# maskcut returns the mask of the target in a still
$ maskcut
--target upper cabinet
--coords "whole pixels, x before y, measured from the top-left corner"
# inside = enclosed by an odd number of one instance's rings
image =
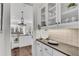
[[[78,4],[74,3],[62,3],[61,6],[61,23],[67,23],[74,22],[78,21]]]
[[[56,17],[56,3],[49,3],[48,6],[48,23],[49,27],[51,25],[56,25],[57,24]]]
[[[58,13],[57,8],[57,4],[55,3],[47,3],[49,4],[45,4],[41,5],[40,10],[40,15],[41,13],[40,18],[41,22],[40,20],[41,23],[41,26],[42,28],[46,28],[53,25],[53,26],[57,26],[57,21],[58,23],[57,18],[57,11]]]
[[[41,27],[50,28],[76,28],[74,27],[78,28],[79,26],[79,18],[78,20],[79,16],[79,4],[75,3],[46,3],[42,5],[41,4],[40,10],[41,11],[39,11],[41,15],[40,14],[40,18],[41,22],[40,20],[41,24]]]
[[[41,22],[41,27],[43,27],[47,26],[46,18],[47,20],[46,16],[47,18],[47,8],[46,4],[43,4],[40,8],[40,12],[41,16],[40,14]]]
[[[48,22],[48,27],[57,27],[57,25],[58,25],[60,21],[60,19],[59,15],[60,17],[59,13],[60,9],[59,8],[59,4],[55,3],[48,3],[48,12],[47,10],[48,14],[48,19],[47,24]]]
[[[78,5],[77,3],[62,3],[60,4],[61,8],[60,6],[61,11],[60,15],[61,15],[60,27],[62,27],[75,28],[76,26],[76,29],[79,25],[78,22],[79,24],[78,20],[79,21],[78,17],[79,19],[78,14],[79,14]]]

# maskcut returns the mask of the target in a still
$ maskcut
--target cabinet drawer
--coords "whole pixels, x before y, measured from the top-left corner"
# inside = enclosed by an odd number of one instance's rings
[[[66,55],[54,49],[53,50],[53,56],[66,56]]]
[[[43,56],[43,49],[42,51],[41,47],[37,46],[37,56]]]
[[[50,46],[43,45],[44,54],[45,53],[49,53],[47,54],[53,55],[53,51],[52,48],[48,47]]]
[[[37,46],[41,47],[42,43],[37,41],[36,42]]]

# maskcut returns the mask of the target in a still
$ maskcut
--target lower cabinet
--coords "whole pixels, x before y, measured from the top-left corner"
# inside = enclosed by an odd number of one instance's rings
[[[50,47],[42,43],[37,41],[36,44],[37,48],[36,49],[36,55],[39,56],[66,56],[66,55]]]
[[[36,52],[37,56],[42,56],[43,55],[43,51],[41,47],[37,46],[37,51]]]
[[[52,56],[53,55],[53,51],[51,47],[50,49],[50,47],[43,44],[42,46],[43,48],[43,55],[46,56]]]
[[[36,42],[36,56],[42,56],[43,54],[42,43],[41,43],[37,41]]]

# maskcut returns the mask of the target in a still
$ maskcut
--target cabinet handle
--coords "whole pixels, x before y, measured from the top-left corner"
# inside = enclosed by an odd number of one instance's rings
[[[57,23],[60,24],[60,22]]]
[[[57,24],[56,22],[55,24]]]

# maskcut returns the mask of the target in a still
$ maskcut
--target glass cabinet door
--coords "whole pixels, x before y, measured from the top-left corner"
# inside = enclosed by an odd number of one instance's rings
[[[76,3],[61,3],[61,23],[69,23],[78,21],[78,4]]]
[[[56,25],[57,24],[56,17],[56,3],[48,3],[48,26],[52,25]]]
[[[41,27],[46,26],[46,7],[44,5],[41,9]]]

